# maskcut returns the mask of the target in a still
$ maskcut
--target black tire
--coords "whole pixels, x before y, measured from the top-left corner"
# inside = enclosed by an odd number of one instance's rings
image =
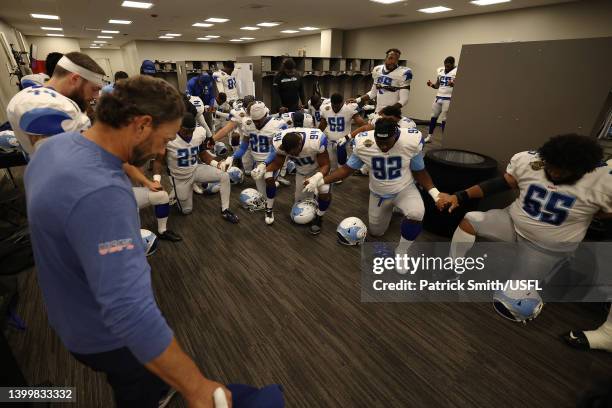
[[[425,166],[438,190],[451,194],[457,191],[462,190],[498,175],[497,161],[492,158],[473,152],[455,149],[436,149],[428,152],[425,156]],[[422,224],[426,230],[441,236],[451,237],[454,231],[467,212],[477,210],[479,200],[473,200],[451,213],[438,211],[432,199],[426,191],[420,190],[425,204],[425,216]]]

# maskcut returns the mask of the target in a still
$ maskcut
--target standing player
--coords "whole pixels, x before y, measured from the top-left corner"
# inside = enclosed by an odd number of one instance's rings
[[[69,131],[83,131],[91,126],[90,120],[84,112],[92,100],[97,97],[101,88],[104,84],[104,71],[92,58],[85,54],[78,52],[71,52],[62,57],[57,63],[52,78],[46,82],[44,87],[35,86],[24,89],[15,95],[10,101],[7,107],[7,116],[12,128],[24,151],[29,155],[33,153],[37,144],[42,142],[45,138]]]
[[[444,67],[438,68],[437,75],[437,79],[435,83],[429,80],[427,81],[427,85],[438,90],[435,101],[432,106],[432,116],[430,122],[428,135],[424,141],[429,142],[434,132],[437,121],[439,116],[441,123],[441,129],[444,131],[447,113],[449,108],[452,92],[457,71],[454,57],[450,56],[444,60]]]
[[[123,169],[133,183],[140,185],[140,187],[133,187],[134,196],[139,210],[153,205],[157,221],[158,237],[161,239],[173,242],[181,241],[183,239],[176,233],[167,229],[167,225],[170,209],[168,193],[164,190],[161,184],[161,175],[154,175],[153,180],[149,180],[138,167],[125,163],[124,162]]]
[[[276,190],[273,174],[282,167],[288,157],[296,163],[296,181],[294,203],[303,199],[308,195],[304,188],[305,180],[319,187],[309,192],[316,195],[318,206],[316,214],[310,226],[310,234],[317,235],[321,232],[322,218],[331,203],[331,188],[330,184],[319,185],[319,181],[329,172],[330,162],[327,150],[327,137],[321,130],[310,128],[297,127],[284,130],[275,136],[273,140],[274,150],[266,161],[268,165],[266,169],[267,202],[265,222],[269,225],[274,222],[273,207]]]
[[[470,199],[510,190],[518,190],[519,196],[509,207],[483,212],[468,212],[453,235],[450,254],[454,258],[463,257],[474,244],[477,236],[497,241],[510,242],[527,242],[523,250],[528,252],[516,258],[527,264],[513,268],[524,273],[526,279],[541,279],[547,276],[575,250],[584,237],[594,215],[612,216],[612,174],[610,165],[602,162],[603,152],[596,139],[572,134],[554,136],[536,151],[524,151],[513,156],[503,176],[489,180],[451,195],[441,194],[438,208],[448,207],[449,213]]]
[[[307,180],[306,188],[310,191],[323,184],[329,184],[348,177],[365,164],[370,166],[369,181],[370,194],[369,203],[369,221],[368,232],[373,236],[382,236],[388,228],[394,207],[400,208],[404,215],[401,225],[400,241],[395,253],[404,254],[422,230],[422,221],[425,211],[423,202],[415,183],[415,179],[431,196],[437,202],[439,194],[425,168],[422,153],[422,135],[417,129],[400,129],[393,119],[380,119],[376,122],[375,130],[359,135],[356,139],[355,147],[347,163],[314,184]]]
[[[406,67],[401,67],[398,65],[401,52],[395,48],[387,50],[385,61],[383,65],[376,66],[372,71],[373,83],[371,90],[366,94],[355,100],[357,103],[366,102],[376,98],[376,112],[380,112],[385,106],[395,106],[401,109],[407,102],[409,94],[411,81],[413,77],[411,69]]]
[[[217,93],[225,93],[227,97],[227,100],[231,106],[235,100],[236,102],[239,98],[236,78],[232,74],[234,70],[234,61],[223,61],[223,68],[213,73],[213,78],[214,78],[217,90]]]
[[[156,158],[154,165],[155,178],[160,177],[164,159],[166,160],[180,211],[184,214],[190,214],[193,209],[193,183],[220,182],[221,208],[222,218],[232,223],[238,223],[239,219],[229,210],[230,194],[230,179],[226,171],[229,166],[226,161],[218,162],[206,151],[204,132],[203,128],[196,128],[195,119],[191,113],[186,113],[183,118],[181,127],[175,139],[167,144],[165,154]],[[205,164],[198,164],[198,157],[202,160]]]
[[[273,137],[279,132],[287,128],[286,123],[279,118],[269,116],[269,111],[263,102],[258,101],[250,104],[247,109],[247,114],[249,117],[245,122],[245,133],[248,135],[242,139],[239,149],[231,156],[226,160],[239,159],[250,149],[254,162],[255,166],[251,173],[251,177],[254,179],[257,189],[262,196],[266,195],[266,184],[264,180],[264,176],[269,177],[266,173],[266,161],[272,149]]]
[[[335,93],[330,97],[330,103],[321,108],[321,117],[319,127],[320,130],[325,131],[328,139],[328,148],[331,170],[335,170],[337,167],[345,164],[347,159],[346,143],[350,137],[351,130],[351,126],[353,122],[359,127],[366,124],[359,112],[359,106],[355,103],[349,103],[345,104],[342,95]]]

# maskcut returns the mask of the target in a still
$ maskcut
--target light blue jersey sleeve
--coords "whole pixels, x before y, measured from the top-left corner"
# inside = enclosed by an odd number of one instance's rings
[[[361,169],[362,166],[363,168],[364,163],[354,152],[349,158],[346,164],[346,165],[355,170]]]
[[[411,172],[412,171],[420,171],[425,169],[424,158],[423,160],[423,155],[422,153],[418,153],[418,154],[411,158],[410,165]]]

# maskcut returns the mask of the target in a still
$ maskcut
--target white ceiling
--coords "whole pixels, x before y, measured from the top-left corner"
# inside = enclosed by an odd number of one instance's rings
[[[280,30],[295,29],[305,26],[313,26],[323,29],[331,28],[350,29],[470,15],[567,2],[572,0],[517,0],[492,6],[478,6],[470,4],[469,0],[407,0],[394,4],[388,5],[362,0],[145,0],[154,3],[154,8],[146,10],[120,7],[122,0],[1,0],[0,17],[27,35],[44,35],[50,32],[41,30],[42,26],[62,27],[64,36],[78,38],[82,47],[86,47],[99,35],[112,35],[114,39],[106,39],[108,48],[116,48],[132,40],[184,41],[201,42],[195,39],[207,35],[218,35],[222,37],[207,42],[227,43],[231,38],[252,37],[256,39],[244,43],[317,33],[320,31],[301,32],[297,34],[281,34]],[[265,21],[283,21],[281,26],[251,31],[240,30],[241,26],[252,26]],[[230,18],[229,22],[216,24],[210,28],[193,27],[192,23],[201,22],[210,17]],[[452,11],[435,14],[424,14],[415,10],[440,5],[452,8]],[[60,21],[33,19],[29,13],[54,14],[60,17]],[[158,36],[169,32],[183,35],[173,40],[159,40]],[[120,30],[121,34],[101,34],[97,31],[91,31],[86,28]],[[109,19],[133,20],[131,25],[108,24]]]

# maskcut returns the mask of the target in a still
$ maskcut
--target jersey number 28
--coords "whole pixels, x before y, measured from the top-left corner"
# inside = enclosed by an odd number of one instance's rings
[[[532,217],[545,223],[557,226],[561,225],[568,218],[568,212],[572,207],[575,202],[576,198],[556,192],[550,192],[546,189],[537,185],[530,185],[524,200],[523,209]]]

